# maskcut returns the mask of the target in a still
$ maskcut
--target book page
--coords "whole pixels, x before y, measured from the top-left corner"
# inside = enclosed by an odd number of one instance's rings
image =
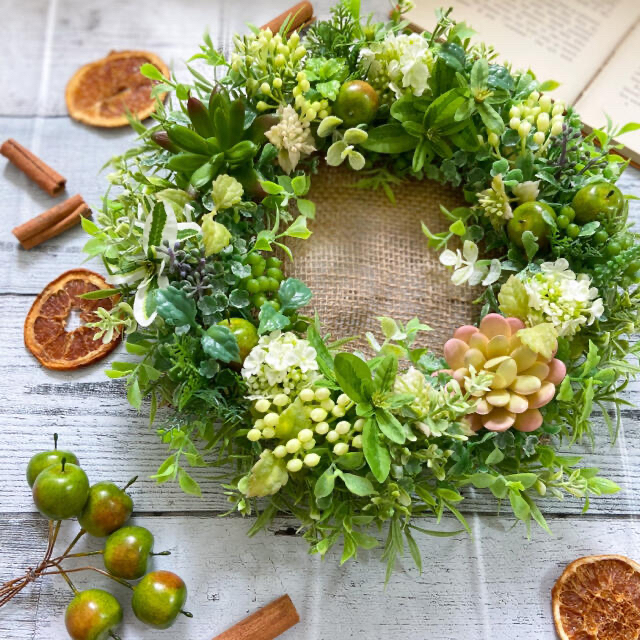
[[[553,94],[554,98],[574,103],[640,15],[640,0],[503,0],[415,0],[416,8],[406,15],[407,19],[425,29],[432,29],[436,20],[434,12],[439,7],[453,6],[452,18],[459,22],[464,21],[477,32],[475,39],[494,46],[500,61],[510,61],[518,69],[532,69],[540,81],[555,80],[562,84]]]
[[[605,113],[611,117],[615,124],[621,125],[631,121],[640,122],[640,23],[636,26],[621,44],[607,63],[578,100],[576,107],[585,122],[594,127],[602,127],[606,122]],[[640,129],[620,137],[619,142],[625,145],[636,162],[640,161]]]

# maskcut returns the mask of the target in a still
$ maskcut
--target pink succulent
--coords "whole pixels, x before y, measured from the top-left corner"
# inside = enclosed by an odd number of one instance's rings
[[[522,321],[514,317],[507,318],[495,313],[484,316],[478,328],[468,325],[458,328],[451,339],[444,346],[444,357],[461,387],[466,390],[465,378],[469,376],[471,365],[477,372],[484,371],[491,374],[490,391],[475,394],[478,399],[475,412],[468,417],[474,431],[483,427],[492,431],[505,431],[512,427],[523,432],[534,431],[542,425],[543,418],[539,409],[549,403],[555,395],[556,387],[566,376],[566,368],[563,362],[555,358],[547,359],[521,343],[516,333],[525,326]]]

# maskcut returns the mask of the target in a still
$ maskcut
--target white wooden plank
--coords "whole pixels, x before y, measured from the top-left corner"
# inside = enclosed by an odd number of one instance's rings
[[[211,638],[246,615],[286,592],[290,595],[301,615],[301,624],[282,636],[283,640],[358,639],[392,637],[396,640],[443,639],[503,640],[528,637],[544,640],[555,639],[549,605],[551,587],[567,563],[583,554],[616,553],[640,557],[640,532],[638,520],[553,518],[554,539],[536,531],[528,542],[508,519],[477,516],[476,527],[482,531],[473,540],[465,535],[440,540],[420,535],[416,538],[423,556],[425,571],[421,577],[408,558],[401,562],[387,589],[383,590],[384,568],[372,552],[340,568],[334,553],[324,562],[307,555],[305,542],[297,537],[276,534],[294,523],[282,519],[272,531],[246,539],[247,522],[201,517],[181,518],[173,517],[138,517],[134,521],[154,532],[157,550],[170,549],[173,556],[156,558],[154,567],[176,571],[186,579],[190,593],[186,608],[195,614],[192,620],[182,619],[165,635],[144,628],[128,610],[128,591],[116,584],[113,591],[124,605],[125,621],[121,635],[131,640],[164,638]],[[1,611],[0,635],[4,640],[64,638],[62,613],[69,598],[69,589],[58,576],[41,582],[39,596],[27,591]],[[37,562],[45,541],[45,521],[13,517],[0,523],[0,547],[6,551],[0,558],[0,576],[7,577]],[[98,575],[74,574],[78,586],[112,588],[112,582]],[[67,541],[76,533],[75,524],[63,527],[62,540]],[[99,549],[98,541],[82,542],[78,549]],[[455,523],[447,520],[446,527],[455,528]],[[36,629],[34,634],[26,634],[26,628]],[[23,530],[30,535],[16,535]]]

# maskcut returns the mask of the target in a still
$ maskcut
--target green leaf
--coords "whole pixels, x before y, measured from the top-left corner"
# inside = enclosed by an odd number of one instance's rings
[[[515,474],[511,474],[504,477],[509,482],[516,482],[521,484],[526,489],[531,487],[535,483],[537,479],[537,475],[533,473],[519,473]]]
[[[198,497],[202,497],[201,489],[199,485],[187,472],[182,469],[178,473],[178,479],[179,485],[183,492],[190,495],[194,495]]]
[[[155,292],[155,300],[157,312],[167,323],[177,327],[187,325],[194,327],[196,324],[196,307],[194,301],[186,296],[185,292],[169,285],[166,289],[160,289]]]
[[[316,359],[319,365],[321,373],[327,378],[332,379],[334,371],[333,363],[333,359],[329,350],[319,334],[315,326],[310,325],[307,330],[307,338],[312,346],[316,351]]]
[[[275,309],[271,302],[267,301],[261,307],[259,315],[259,323],[258,332],[260,335],[285,328],[291,324],[289,318]]]
[[[145,77],[162,82],[166,81],[166,79],[160,71],[153,64],[149,63],[144,63],[140,68],[140,73]]]
[[[523,521],[527,521],[530,516],[530,507],[526,500],[521,496],[519,491],[511,490],[509,492],[509,498],[513,512],[517,518]]]
[[[551,359],[553,355],[553,351],[557,344],[557,331],[552,323],[542,323],[530,328],[520,329],[516,335],[521,340],[522,344],[528,347],[535,352],[547,359]]]
[[[376,492],[372,483],[365,477],[348,473],[341,473],[340,475],[346,486],[349,491],[354,494],[362,497],[375,494]]]
[[[392,390],[396,378],[398,367],[398,361],[393,355],[387,355],[383,359],[377,367],[374,376],[374,385],[377,390],[385,393]]]
[[[512,274],[507,281],[502,286],[498,294],[498,300],[500,304],[500,311],[507,317],[516,317],[524,320],[528,316],[529,305],[528,294],[522,281]]]
[[[590,490],[598,495],[608,494],[612,494],[616,493],[620,491],[620,487],[614,482],[606,478],[598,477],[594,477],[588,480],[588,485]]]
[[[522,233],[522,240],[526,255],[529,261],[531,261],[537,252],[539,248],[537,241],[537,238],[531,231],[527,230]]]
[[[201,341],[202,346],[206,354],[210,357],[226,363],[240,361],[240,356],[238,343],[235,336],[228,327],[221,325],[213,325],[207,330],[205,335],[202,336]]]
[[[302,198],[298,198],[296,202],[299,211],[301,215],[307,218],[311,219],[315,219],[316,210],[316,206],[314,202],[310,200]]]
[[[620,128],[620,129],[616,135],[621,135],[635,131],[639,130],[640,128],[640,123],[633,122],[629,122]]]
[[[404,444],[406,437],[406,433],[401,423],[388,411],[378,408],[376,411],[376,418],[380,431],[390,440],[398,444]]]
[[[119,289],[99,289],[97,290],[88,292],[77,296],[82,299],[93,300],[103,299],[119,294]]]
[[[485,102],[482,102],[477,105],[478,112],[484,124],[488,130],[500,135],[504,132],[505,128],[504,122],[498,112],[489,104]]]
[[[391,462],[388,450],[381,444],[376,421],[370,418],[365,421],[362,435],[363,451],[369,467],[377,481],[381,483],[385,481],[389,474]]]
[[[365,463],[364,454],[361,452],[350,452],[337,457],[335,461],[336,465],[343,469],[350,470],[355,470],[361,468]]]
[[[421,554],[419,548],[408,527],[404,527],[404,531],[408,546],[413,560],[420,573],[422,573],[422,559]]]
[[[396,154],[411,150],[417,146],[418,140],[405,131],[401,124],[391,123],[374,128],[370,131],[368,139],[360,146],[369,151],[386,154]]]
[[[547,80],[540,84],[539,88],[537,89],[541,92],[549,92],[559,87],[560,83],[554,80]]]
[[[142,396],[139,383],[136,377],[128,386],[127,391],[127,398],[129,403],[135,408],[139,411],[141,408],[142,400]]]
[[[494,450],[489,454],[485,460],[485,464],[487,465],[500,463],[504,458],[503,452],[499,448],[494,448]]]
[[[475,487],[480,489],[487,488],[491,487],[495,482],[497,478],[491,474],[483,473],[475,473],[468,478],[468,481]]]
[[[272,249],[271,244],[275,239],[274,233],[271,230],[265,229],[259,232],[257,236],[254,248],[259,251],[271,251]]]
[[[570,402],[573,400],[574,394],[571,384],[571,380],[569,376],[566,376],[563,380],[559,388],[556,398],[559,401],[566,402]]]
[[[373,393],[373,384],[370,370],[366,363],[356,355],[347,353],[339,353],[335,358],[334,363],[335,375],[338,383],[343,391],[354,401],[358,403],[369,402]]]
[[[488,60],[480,57],[474,64],[471,70],[470,77],[470,87],[474,92],[486,89],[488,80],[489,70]]]
[[[293,311],[305,306],[309,303],[312,297],[312,292],[303,282],[295,278],[288,278],[280,284],[278,295],[281,305],[281,312]]]
[[[333,492],[335,483],[335,471],[332,465],[325,470],[325,471],[318,479],[315,484],[314,491],[315,498],[324,498],[328,496]]]
[[[307,227],[307,217],[303,215],[299,215],[294,221],[284,232],[283,235],[290,237],[294,237],[303,239],[307,239],[311,235],[311,231]]]
[[[151,223],[147,240],[148,247],[155,247],[162,244],[162,235],[167,219],[167,214],[163,203],[157,203],[154,207],[150,215],[151,217]]]
[[[259,181],[262,188],[267,194],[274,195],[278,195],[284,192],[284,188],[280,185],[276,183],[269,181]]]

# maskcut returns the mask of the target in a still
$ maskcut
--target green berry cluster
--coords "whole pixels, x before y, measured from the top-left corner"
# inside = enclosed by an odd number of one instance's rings
[[[251,268],[251,275],[240,282],[240,287],[244,289],[250,294],[252,303],[256,308],[260,308],[268,299],[272,304],[278,311],[280,308],[280,304],[276,298],[277,292],[284,277],[282,269],[282,261],[276,257],[272,256],[266,259],[258,253],[250,253],[243,262]]]

